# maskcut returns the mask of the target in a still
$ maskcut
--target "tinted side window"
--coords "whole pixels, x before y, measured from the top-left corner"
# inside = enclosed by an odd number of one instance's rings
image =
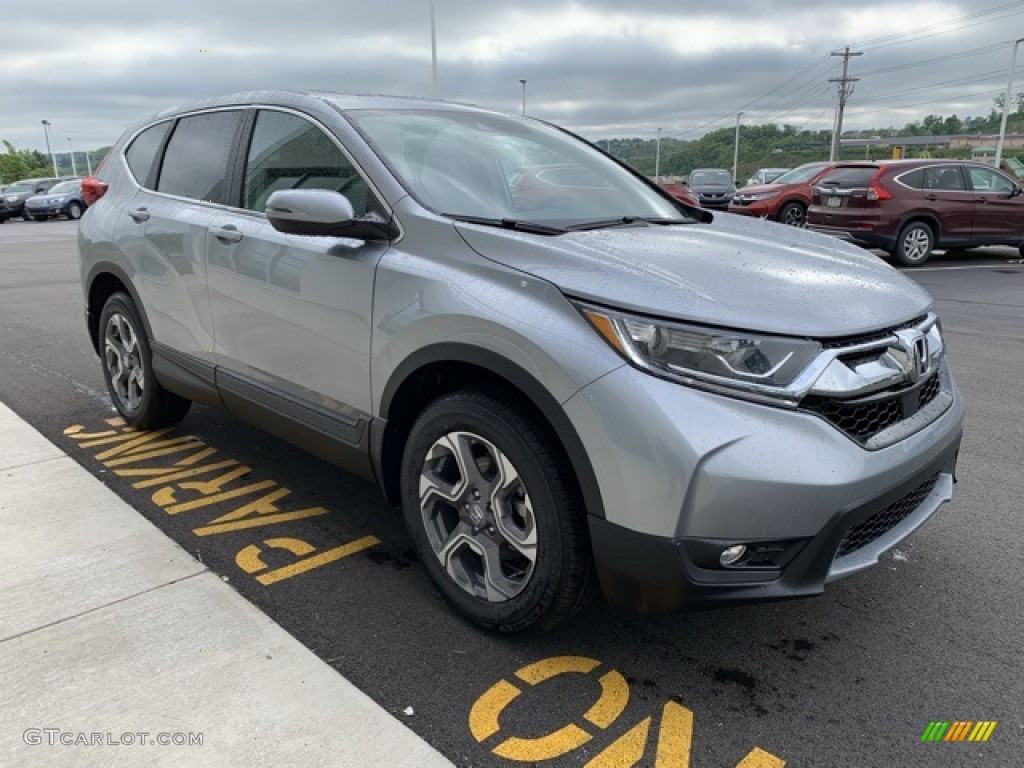
[[[924,189],[924,169],[918,169],[901,175],[897,177],[897,180],[905,186],[915,189]]]
[[[172,124],[168,121],[153,126],[140,133],[133,141],[125,153],[125,157],[130,170],[136,181],[143,186],[150,186],[152,172],[158,151]]]
[[[819,186],[833,187],[844,189],[855,189],[866,188],[879,169],[873,167],[856,167],[838,169],[827,175],[819,182]]]
[[[1013,188],[1013,183],[1007,178],[1001,174],[989,169],[971,166],[969,170],[971,181],[971,185],[974,191],[1001,194],[1008,194],[1012,192]]]
[[[261,109],[257,116],[247,161],[243,197],[243,208],[264,212],[267,200],[274,191],[285,189],[325,189],[343,193],[350,201],[358,217],[377,207],[366,183],[334,142],[321,129],[295,114]]]
[[[178,121],[165,152],[157,189],[161,192],[209,202],[227,203],[227,187],[228,161],[242,114],[238,111],[223,111],[185,117]]]
[[[925,188],[931,190],[961,190],[965,189],[963,178],[958,168],[950,166],[937,166],[933,167],[926,167],[924,176]]]

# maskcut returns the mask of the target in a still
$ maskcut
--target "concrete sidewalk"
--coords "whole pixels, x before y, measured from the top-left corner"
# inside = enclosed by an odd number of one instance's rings
[[[0,766],[217,766],[434,767],[451,763],[294,639],[6,407],[0,407]],[[202,745],[187,742],[199,733]]]

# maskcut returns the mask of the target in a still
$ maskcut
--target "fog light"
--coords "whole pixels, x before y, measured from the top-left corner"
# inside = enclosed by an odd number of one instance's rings
[[[723,550],[720,556],[720,563],[724,566],[729,566],[734,564],[740,560],[746,553],[747,549],[747,545],[739,544],[727,548]]]

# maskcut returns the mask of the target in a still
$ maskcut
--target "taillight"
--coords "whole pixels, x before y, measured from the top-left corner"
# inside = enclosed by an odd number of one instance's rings
[[[886,167],[882,166],[871,179],[868,185],[866,197],[871,201],[878,201],[892,199],[891,193],[880,184],[879,179],[885,171]]]
[[[82,181],[81,190],[82,196],[87,205],[92,205],[104,195],[108,188],[108,184],[98,179],[94,176],[90,176]]]

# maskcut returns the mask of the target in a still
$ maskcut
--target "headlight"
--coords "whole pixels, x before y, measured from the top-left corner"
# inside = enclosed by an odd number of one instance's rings
[[[577,303],[578,308],[598,332],[618,353],[635,366],[653,374],[696,387],[752,399],[795,406],[799,400],[799,392],[807,382],[798,381],[822,350],[821,344],[813,341],[650,320]]]
[[[766,192],[747,195],[747,198],[752,201],[758,201],[763,200],[770,199],[777,196],[780,193],[776,191],[772,191],[770,192]]]

